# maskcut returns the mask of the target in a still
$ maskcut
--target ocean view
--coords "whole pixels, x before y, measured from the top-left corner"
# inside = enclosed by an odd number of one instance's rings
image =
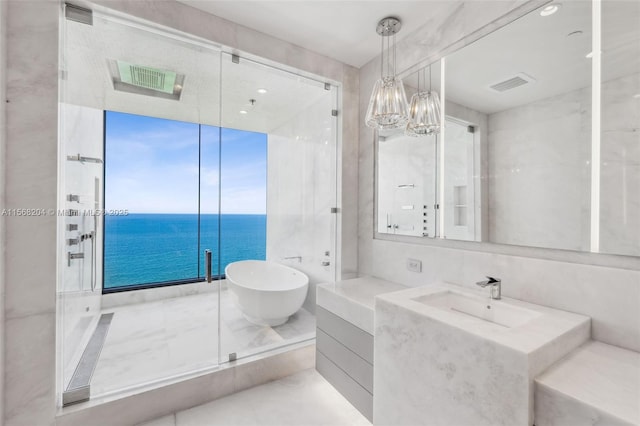
[[[204,263],[204,249],[212,250],[213,265],[212,270],[213,275],[223,273],[226,265],[235,261],[249,259],[266,259],[266,215],[252,214],[200,214],[200,243],[198,247],[198,214],[130,214],[126,216],[105,216],[104,268],[104,288],[112,288],[179,280],[203,278],[205,274]],[[219,233],[221,237],[220,246],[220,261],[218,266],[218,237]]]

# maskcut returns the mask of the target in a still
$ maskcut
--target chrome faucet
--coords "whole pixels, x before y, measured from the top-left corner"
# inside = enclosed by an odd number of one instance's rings
[[[475,284],[483,288],[490,286],[490,298],[494,300],[501,300],[501,279],[487,276],[488,280],[478,282]]]

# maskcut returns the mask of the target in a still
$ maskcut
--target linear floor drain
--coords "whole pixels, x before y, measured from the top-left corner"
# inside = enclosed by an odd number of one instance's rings
[[[114,314],[109,312],[108,314],[102,314],[94,331],[84,351],[67,388],[63,394],[63,406],[89,400],[90,396],[90,384],[92,376],[96,366]]]

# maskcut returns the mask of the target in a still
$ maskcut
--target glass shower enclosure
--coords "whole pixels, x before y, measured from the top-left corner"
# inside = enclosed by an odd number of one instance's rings
[[[315,284],[335,281],[338,87],[330,82],[244,54],[236,55],[210,42],[96,6],[88,10],[67,4],[61,12],[61,52],[58,225],[58,378],[61,406],[155,385],[197,372],[224,368],[228,362],[315,338]],[[265,260],[290,267],[309,276],[309,289],[302,308],[280,326],[268,326],[249,321],[226,282],[224,272],[227,264],[248,259]],[[207,282],[206,251],[211,253],[211,282]]]

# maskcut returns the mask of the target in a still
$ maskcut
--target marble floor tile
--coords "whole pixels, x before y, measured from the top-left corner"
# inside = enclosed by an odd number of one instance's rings
[[[347,400],[312,368],[288,377],[243,391],[188,410],[176,413],[176,426],[259,425],[263,426],[272,425],[347,425],[351,426],[370,425],[369,421],[352,406]],[[155,426],[164,426],[164,424],[151,423]]]
[[[139,424],[136,426],[176,426],[176,417],[175,413],[170,415],[164,416],[151,421]]]
[[[234,303],[228,289],[220,292],[220,316],[218,312],[218,292],[199,294],[106,309],[103,313],[114,312],[113,320],[91,382],[92,397],[137,385],[217,364],[219,349],[224,363],[230,353],[236,353],[241,357],[286,344],[313,338],[315,334],[315,317],[304,309],[292,316],[288,322],[278,327],[258,326],[247,321]],[[218,341],[218,323],[220,323],[221,341]]]

